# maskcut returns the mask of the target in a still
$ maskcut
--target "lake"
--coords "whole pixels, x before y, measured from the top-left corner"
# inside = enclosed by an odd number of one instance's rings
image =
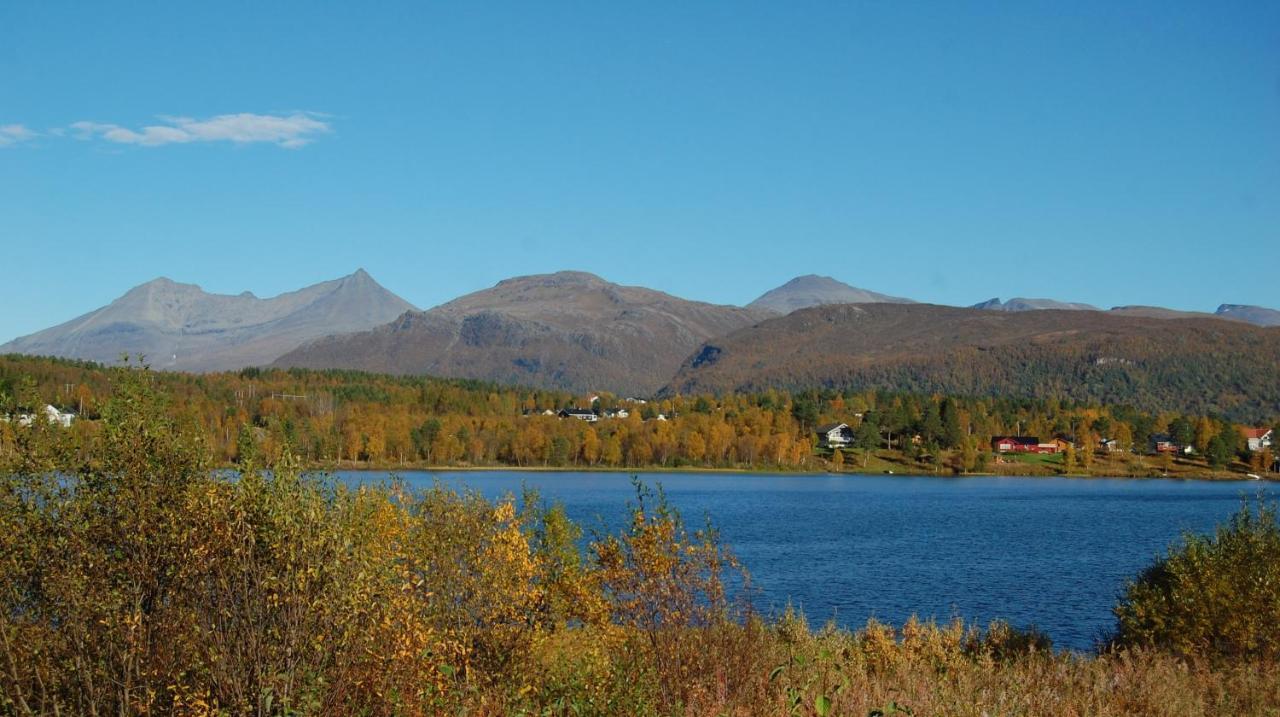
[[[956,616],[982,624],[1000,618],[1019,626],[1034,625],[1049,634],[1057,647],[1087,650],[1113,625],[1110,610],[1125,582],[1186,531],[1207,532],[1238,509],[1242,497],[1264,491],[1274,499],[1275,485],[1253,482],[991,477],[957,478],[888,476],[702,473],[638,474],[648,485],[660,484],[690,527],[700,527],[707,515],[753,576],[756,608],[775,616],[791,601],[816,627],[832,619],[849,628],[861,627],[869,617],[899,625],[912,615],[944,621]],[[497,498],[527,485],[565,505],[568,515],[585,528],[619,528],[634,497],[630,474],[593,472],[409,472],[396,474],[413,486],[430,486],[435,480]],[[374,472],[339,472],[347,482],[379,481],[389,474]]]

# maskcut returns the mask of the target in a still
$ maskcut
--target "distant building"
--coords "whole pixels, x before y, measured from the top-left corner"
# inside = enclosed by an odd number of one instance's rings
[[[51,405],[46,405],[43,410],[47,423],[54,425],[58,425],[64,428],[69,428],[75,419],[75,413],[68,411],[62,411]],[[39,413],[20,413],[13,417],[9,416],[2,417],[4,422],[16,421],[18,425],[25,427],[31,426]]]
[[[630,413],[625,409],[620,408],[615,410],[606,410],[603,415],[604,418],[617,419],[624,419],[629,417]]]
[[[51,405],[46,405],[45,410],[46,418],[50,423],[59,425],[65,428],[69,428],[76,417],[73,412],[60,410]]]
[[[1054,454],[1060,452],[1059,445],[1054,442],[1041,442],[1038,437],[1018,436],[1001,436],[993,438],[991,444],[994,451],[998,453],[1021,453]]]
[[[560,418],[572,418],[588,422],[595,422],[599,418],[593,411],[584,409],[572,408],[567,408],[561,410],[558,414]]]
[[[852,430],[846,423],[838,422],[818,426],[815,430],[820,447],[833,448],[843,447],[852,443],[854,435]]]
[[[1150,439],[1150,447],[1152,452],[1157,453],[1179,453],[1180,449],[1177,443],[1168,434],[1153,434]]]
[[[1241,431],[1247,442],[1249,451],[1256,452],[1272,447],[1273,441],[1273,429],[1262,427],[1257,428],[1249,427],[1241,427]]]
[[[1121,450],[1121,446],[1117,440],[1113,438],[1101,438],[1098,442],[1098,447],[1099,449],[1109,453]]]

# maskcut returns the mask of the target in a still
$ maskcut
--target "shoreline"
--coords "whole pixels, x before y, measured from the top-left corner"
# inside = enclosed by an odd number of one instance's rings
[[[792,470],[777,468],[655,467],[545,466],[506,466],[372,465],[314,464],[304,468],[308,472],[346,472],[395,474],[403,472],[447,473],[588,473],[702,474],[775,475],[820,476],[940,478],[952,479],[1005,477],[1012,478],[1062,478],[1078,480],[1126,480],[1131,481],[1164,480],[1214,482],[1241,482],[1265,484],[1280,483],[1280,475],[1265,475],[1257,479],[1234,473],[1228,475],[1182,474],[1136,476],[1132,475],[1072,473],[1052,474],[975,472],[960,474],[919,471],[864,471]]]

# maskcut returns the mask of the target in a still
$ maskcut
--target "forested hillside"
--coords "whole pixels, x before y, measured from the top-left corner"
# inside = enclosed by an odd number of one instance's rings
[[[870,304],[815,307],[764,322],[710,342],[688,359],[667,390],[667,394],[823,388],[859,391],[875,389],[968,396],[1012,396],[1113,405],[1131,405],[1149,412],[1172,411],[1222,415],[1238,421],[1264,421],[1280,412],[1280,331],[1214,319],[1161,319],[1085,311],[996,312],[929,305]]]

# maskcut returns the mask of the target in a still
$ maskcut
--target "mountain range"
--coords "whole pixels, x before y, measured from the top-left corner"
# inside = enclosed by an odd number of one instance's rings
[[[1173,386],[1180,392],[1179,405],[1207,404],[1226,410],[1280,412],[1280,392],[1270,393],[1280,362],[1277,340],[1280,311],[1225,303],[1213,315],[1146,306],[1098,307],[1049,299],[993,299],[968,308],[937,306],[853,287],[826,276],[801,276],[767,292],[745,307],[691,301],[650,289],[615,284],[588,273],[568,272],[512,278],[422,312],[360,272],[272,298],[208,294],[196,286],[159,278],[135,288],[108,305],[70,321],[0,346],[0,352],[53,355],[112,363],[123,353],[146,355],[154,368],[200,372],[261,366],[358,369],[403,374],[428,374],[579,391],[606,390],[639,395],[667,392],[813,386],[879,387],[978,394],[1047,395],[1139,404],[1147,398],[1169,402]]]
[[[279,357],[276,367],[349,368],[400,374],[422,374],[491,380],[544,387],[590,390],[604,388],[618,392],[648,395],[666,383],[687,356],[703,342],[772,316],[768,311],[684,300],[652,289],[616,285],[583,271],[513,278],[426,311],[407,313],[391,323],[369,331],[317,340]]]
[[[392,320],[415,307],[379,285],[366,271],[360,269],[350,275],[263,300],[249,292],[233,295],[208,294],[198,286],[159,278],[136,287],[106,306],[56,326],[0,345],[0,353],[51,355],[113,364],[124,354],[143,357],[155,368],[198,372],[235,369],[266,364],[304,342],[330,334],[363,330]]]

